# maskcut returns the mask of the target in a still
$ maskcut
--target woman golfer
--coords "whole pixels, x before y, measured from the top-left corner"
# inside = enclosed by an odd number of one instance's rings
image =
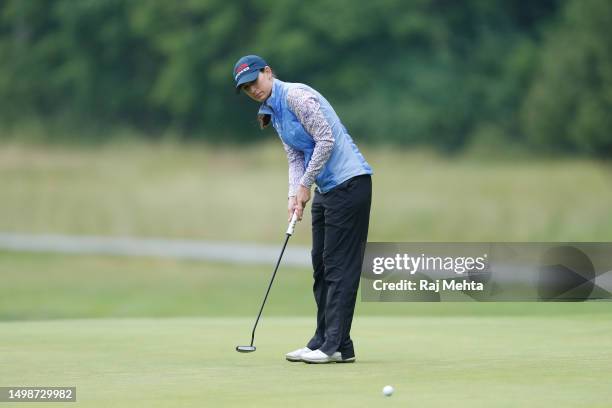
[[[280,137],[287,155],[289,168],[288,218],[295,212],[301,221],[305,206],[311,197],[311,187],[316,184],[312,208],[312,259],[314,281],[313,290],[317,306],[317,326],[315,334],[305,347],[286,354],[286,360],[312,363],[355,362],[355,354],[350,332],[359,283],[364,246],[367,239],[371,201],[371,168],[355,144],[328,101],[314,89],[304,84],[284,82],[274,77],[272,70],[260,56],[248,55],[237,61],[233,72],[236,88],[261,104],[258,117],[262,130],[271,123]]]

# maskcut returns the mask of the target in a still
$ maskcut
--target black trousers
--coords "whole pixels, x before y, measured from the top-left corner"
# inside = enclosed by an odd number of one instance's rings
[[[312,258],[314,282],[313,290],[317,308],[317,327],[314,335],[307,345],[311,350],[319,349],[326,354],[330,355],[337,351],[342,353],[343,358],[351,358],[355,355],[350,333],[368,231],[372,192],[372,184],[370,175],[360,175],[348,180],[324,194],[316,192],[311,206],[313,243]]]

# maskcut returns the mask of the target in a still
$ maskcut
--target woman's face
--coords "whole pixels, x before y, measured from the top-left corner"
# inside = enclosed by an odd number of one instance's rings
[[[273,78],[272,72],[270,67],[266,66],[263,71],[264,72],[259,72],[259,75],[257,79],[251,82],[245,83],[241,87],[244,93],[254,100],[258,102],[264,102],[270,95],[272,90]]]

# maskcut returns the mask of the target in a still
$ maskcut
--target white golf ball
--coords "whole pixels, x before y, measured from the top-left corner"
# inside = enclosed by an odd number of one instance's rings
[[[383,389],[383,394],[388,397],[392,395],[394,391],[394,388],[390,385],[385,385]]]

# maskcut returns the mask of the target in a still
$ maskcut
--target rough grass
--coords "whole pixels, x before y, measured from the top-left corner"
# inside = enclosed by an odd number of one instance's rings
[[[96,148],[0,144],[0,231],[135,236],[150,236],[239,241],[277,242],[286,220],[287,167],[283,149],[277,140],[243,149],[199,145],[116,143]],[[476,160],[465,157],[449,159],[422,151],[363,148],[365,155],[375,171],[370,241],[607,241],[612,239],[612,219],[609,208],[612,197],[612,180],[608,169],[595,161],[564,159],[524,159]],[[307,245],[310,241],[308,225],[301,225],[293,241]]]

